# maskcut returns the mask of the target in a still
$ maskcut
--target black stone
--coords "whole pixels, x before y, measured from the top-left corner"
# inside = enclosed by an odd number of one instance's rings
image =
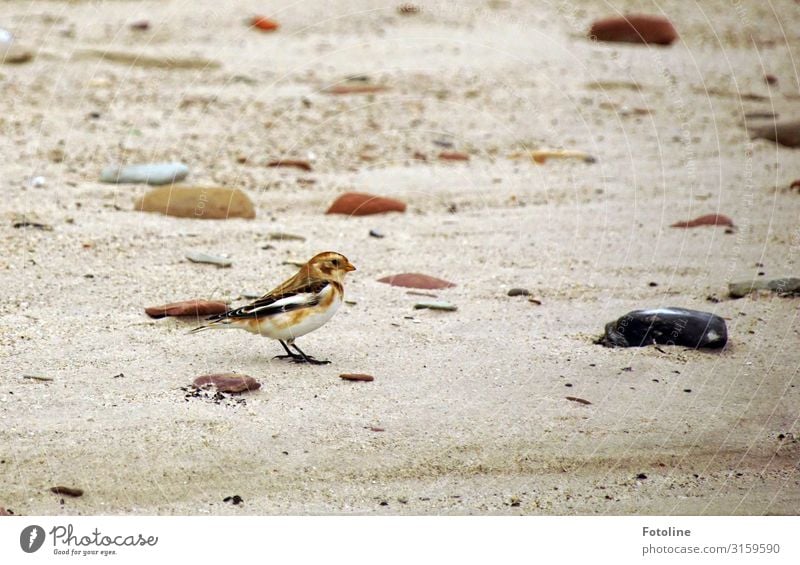
[[[720,317],[710,313],[674,307],[633,311],[605,326],[605,333],[597,342],[608,347],[637,347],[655,344],[677,345],[695,348],[723,348],[727,341],[727,329],[725,321]]]

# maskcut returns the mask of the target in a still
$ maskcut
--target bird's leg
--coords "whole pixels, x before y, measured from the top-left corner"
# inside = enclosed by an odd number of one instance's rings
[[[294,343],[290,345],[301,355],[303,360],[309,364],[320,365],[328,364],[331,362],[328,360],[318,360],[312,357],[307,355]]]
[[[286,359],[291,359],[296,362],[305,362],[304,356],[298,355],[294,353],[287,347],[286,343],[282,340],[278,340],[281,345],[287,354],[285,355],[278,355],[273,358]]]

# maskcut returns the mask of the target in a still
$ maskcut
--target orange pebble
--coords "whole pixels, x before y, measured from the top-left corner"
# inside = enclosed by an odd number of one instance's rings
[[[251,25],[263,31],[273,31],[277,30],[280,26],[277,22],[271,19],[261,16],[254,16],[251,21]]]

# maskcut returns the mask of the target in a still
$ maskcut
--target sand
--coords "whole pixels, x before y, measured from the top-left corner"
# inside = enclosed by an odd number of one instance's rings
[[[797,299],[758,295],[729,301],[725,286],[733,280],[798,274],[800,196],[787,188],[800,174],[798,151],[747,138],[743,114],[762,111],[797,118],[798,16],[794,2],[722,2],[613,2],[615,9],[667,14],[683,39],[668,48],[590,43],[582,37],[593,19],[615,13],[607,3],[425,2],[419,15],[398,16],[394,4],[359,0],[271,5],[281,30],[267,34],[246,28],[246,18],[267,9],[262,1],[2,2],[0,24],[37,51],[33,62],[0,66],[0,191],[0,360],[0,505],[22,514],[795,514],[800,510],[800,398]],[[327,326],[297,342],[309,353],[333,363],[307,367],[273,359],[280,345],[242,332],[187,333],[196,320],[148,319],[144,307],[190,298],[237,299],[244,291],[266,291],[295,272],[286,259],[307,259],[322,249],[342,252],[359,268],[346,282],[348,303]],[[256,220],[202,221],[137,212],[132,204],[148,187],[100,184],[99,172],[107,164],[182,160],[192,169],[187,184],[241,187],[256,203]],[[728,320],[729,346],[718,353],[677,347],[608,349],[592,343],[607,322],[635,308],[681,306],[714,312]],[[458,284],[435,294],[459,307],[456,312],[414,311],[418,298],[376,279],[401,272],[423,272]],[[236,371],[259,379],[262,389],[219,403],[183,396],[196,375]],[[407,201],[407,213],[364,217],[325,216],[326,207],[344,190],[364,191]],[[509,155],[545,146],[589,152],[597,161],[552,160],[541,165]],[[373,95],[331,95],[322,91],[351,75],[366,75],[389,90]],[[739,228],[673,229],[668,225],[706,213],[726,213]],[[231,256],[231,269],[188,262],[190,250]],[[148,56],[143,66],[99,59],[92,49]],[[53,231],[11,227],[13,215],[33,213]],[[443,140],[471,156],[468,162],[437,161]],[[265,167],[280,158],[311,159],[314,171]],[[56,485],[80,487],[83,497],[64,500],[47,489]],[[207,61],[201,68],[160,68],[157,60]],[[339,373],[371,373],[373,383],[342,382]],[[505,295],[513,287],[527,287],[542,303]],[[269,232],[302,234],[306,241],[269,241]],[[149,31],[132,31],[128,23],[149,19]],[[235,506],[222,500],[235,494],[245,501]],[[772,87],[763,82],[765,72],[779,77]]]

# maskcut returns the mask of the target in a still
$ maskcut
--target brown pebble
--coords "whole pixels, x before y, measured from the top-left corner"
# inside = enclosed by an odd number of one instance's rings
[[[340,84],[324,89],[323,92],[330,94],[340,95],[349,94],[372,94],[387,91],[388,87],[381,85],[359,84]]]
[[[341,195],[334,201],[325,214],[339,214],[355,216],[359,216],[391,212],[405,212],[406,208],[406,204],[396,199],[381,197],[366,193],[350,192]]]
[[[160,306],[146,307],[145,311],[150,317],[155,318],[189,316],[197,317],[223,313],[228,310],[227,306],[224,302],[199,300],[190,300],[172,303]]]
[[[470,160],[470,156],[466,153],[453,151],[446,151],[440,153],[438,157],[440,160],[461,161],[466,161]]]
[[[787,147],[800,147],[800,120],[794,120],[796,121],[778,122],[761,126],[753,126],[749,127],[752,138],[760,138],[772,141]]]
[[[340,378],[344,380],[351,381],[369,382],[374,381],[374,377],[370,375],[366,374],[339,374]]]
[[[677,31],[669,20],[660,16],[637,14],[633,14],[620,17],[612,17],[596,21],[592,25],[588,34],[590,39],[607,42],[619,42],[649,44],[668,45],[674,42],[678,37]]]
[[[72,497],[80,497],[85,493],[82,489],[63,486],[50,487],[50,491],[56,494],[69,496]]]
[[[578,397],[568,396],[567,395],[566,399],[570,401],[576,402],[585,405],[590,405],[593,404],[589,401]]]
[[[456,286],[455,284],[445,280],[423,274],[415,273],[404,273],[385,277],[378,279],[378,281],[393,286],[431,290],[448,288]]]
[[[149,21],[145,20],[140,20],[134,22],[129,25],[130,29],[137,31],[145,31],[149,29],[150,25]]]
[[[256,215],[254,204],[242,190],[223,187],[213,187],[166,185],[151,190],[135,202],[135,209],[146,212],[155,212],[172,216],[197,219],[223,219],[238,218],[253,219]]]
[[[718,214],[709,214],[701,216],[689,221],[683,221],[674,223],[669,227],[680,228],[687,228],[710,225],[715,226],[717,225],[734,227],[733,220],[724,215]]]
[[[0,507],[0,516],[12,516],[14,515],[13,511],[5,509],[6,508]]]
[[[295,159],[284,159],[271,161],[266,165],[269,167],[289,167],[296,168],[300,169],[304,171],[312,171],[312,166],[308,161]]]
[[[384,432],[385,430],[384,428],[376,427],[369,427],[369,430],[373,432]]]
[[[215,386],[219,392],[234,393],[238,393],[257,390],[261,387],[261,384],[253,378],[247,375],[231,373],[226,373],[222,374],[211,374],[198,377],[192,383],[197,387],[202,387],[210,384]]]
[[[777,84],[778,80],[778,79],[775,75],[771,74],[767,74],[764,76],[764,80],[768,85],[773,85]]]

